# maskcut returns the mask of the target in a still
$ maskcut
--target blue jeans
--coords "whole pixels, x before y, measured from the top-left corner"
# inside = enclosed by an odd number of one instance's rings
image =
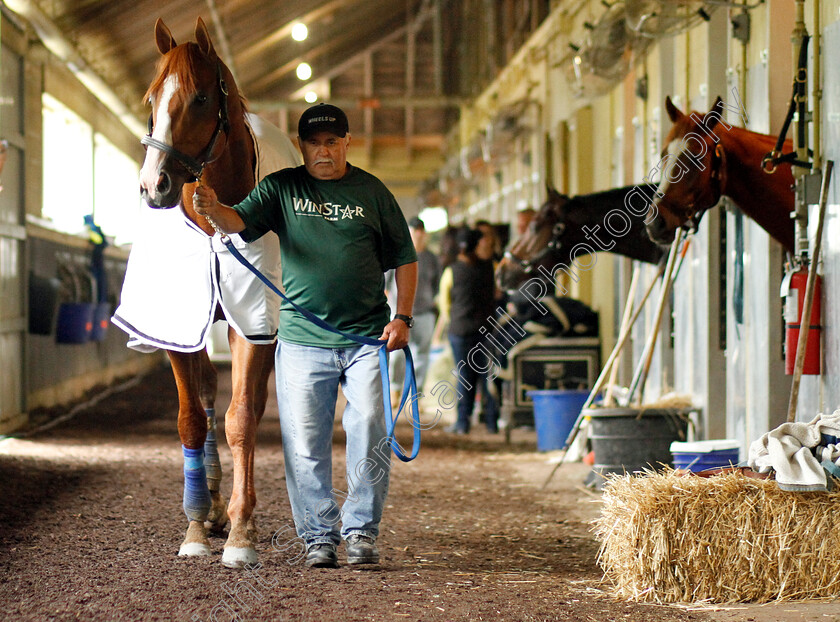
[[[487,378],[486,372],[475,370],[467,361],[470,351],[483,341],[478,333],[472,335],[460,336],[449,333],[449,339],[456,367],[453,373],[457,373],[457,390],[458,398],[456,428],[463,431],[469,431],[470,425],[478,384],[481,384],[483,394],[487,396],[486,408],[484,413],[486,426],[489,431],[496,432],[498,423],[498,408],[495,401],[488,391]]]
[[[276,353],[276,384],[285,462],[286,481],[297,533],[308,546],[318,543],[337,543],[355,533],[377,538],[389,482],[390,454],[383,409],[378,348],[366,345],[342,348],[325,348],[304,346],[278,341]],[[346,434],[346,489],[332,489],[332,439],[337,393],[340,384],[348,403],[342,415],[342,424]]]

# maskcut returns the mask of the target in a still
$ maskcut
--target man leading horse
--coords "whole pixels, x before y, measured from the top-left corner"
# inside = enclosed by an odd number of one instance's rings
[[[287,297],[340,331],[386,340],[389,352],[406,346],[413,320],[411,316],[417,279],[417,259],[406,221],[393,195],[376,177],[346,162],[351,137],[346,114],[335,106],[320,104],[306,110],[298,123],[298,139],[305,165],[268,175],[243,201],[229,207],[218,202],[215,190],[205,185],[196,188],[193,204],[197,212],[209,218],[222,230],[251,241],[272,230],[280,237],[283,284]],[[377,346],[358,344],[318,326],[285,302],[282,308],[275,362],[278,401],[283,439],[287,485],[297,532],[306,545],[306,566],[337,568],[337,545],[344,539],[348,564],[378,564],[379,552],[376,543],[389,482],[390,459],[388,453],[375,450],[387,435]],[[341,420],[347,435],[347,498],[339,511],[332,485],[332,437],[338,385],[348,400]],[[384,272],[395,268],[397,291],[396,314],[392,320],[385,295]]]

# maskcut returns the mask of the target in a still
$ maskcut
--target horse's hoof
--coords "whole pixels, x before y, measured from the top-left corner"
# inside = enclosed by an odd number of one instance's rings
[[[179,549],[179,556],[187,556],[191,557],[196,556],[208,556],[212,554],[210,546],[200,542],[184,542]]]
[[[247,565],[254,565],[258,560],[257,553],[253,547],[232,547],[225,547],[222,557],[222,564],[229,568],[240,569]]]
[[[194,520],[190,522],[184,539],[179,550],[179,556],[206,556],[212,554],[209,542],[207,539],[203,521]]]

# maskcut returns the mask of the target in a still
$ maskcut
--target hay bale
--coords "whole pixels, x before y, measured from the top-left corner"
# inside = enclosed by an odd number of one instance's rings
[[[604,488],[602,514],[595,522],[595,533],[601,544],[598,562],[619,597],[636,601],[665,603],[705,601],[723,603],[838,597],[840,591],[840,492],[825,493],[817,492],[797,493],[781,491],[774,481],[747,478],[738,471],[707,478],[680,475],[672,471],[611,477]]]

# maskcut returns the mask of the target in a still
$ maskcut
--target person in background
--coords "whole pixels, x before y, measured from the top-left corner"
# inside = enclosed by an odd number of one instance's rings
[[[478,386],[486,383],[486,374],[473,368],[467,361],[470,351],[482,341],[481,329],[487,330],[488,319],[494,317],[495,299],[494,269],[492,260],[479,257],[477,251],[482,239],[489,245],[483,233],[477,229],[465,227],[460,230],[457,237],[459,252],[456,260],[444,270],[441,280],[439,300],[441,313],[435,333],[439,336],[447,322],[449,339],[457,372],[457,421],[447,430],[456,434],[466,434],[470,431],[472,414]],[[485,423],[488,431],[495,434],[498,430],[498,409],[495,401],[489,394],[485,411]]]
[[[484,260],[492,260],[494,271],[503,254],[503,250],[499,234],[496,229],[488,220],[478,220],[475,227],[483,234],[475,251],[478,258]],[[499,403],[491,392],[486,378],[482,377],[478,387],[476,403],[477,416],[479,420],[487,419],[487,412],[498,411]],[[494,287],[494,309],[506,307],[506,293],[499,289]],[[495,377],[492,381],[496,396],[502,396],[501,379]]]
[[[438,257],[427,248],[428,238],[424,223],[419,217],[413,217],[408,224],[418,261],[418,274],[414,305],[414,324],[409,337],[409,345],[414,363],[418,393],[422,393],[428,368],[431,345],[434,332],[437,313],[435,300],[438,292],[440,276]],[[403,351],[393,351],[390,356],[390,373],[392,406],[397,406],[402,391],[405,372],[405,357]],[[393,272],[389,272],[386,278],[389,301],[392,305],[396,303],[396,292]]]
[[[482,233],[482,237],[476,250],[476,255],[481,259],[485,260],[489,259],[493,260],[494,264],[502,258],[503,254],[503,250],[501,247],[501,241],[494,226],[488,221],[484,220],[480,220],[476,222],[475,228]]]
[[[527,207],[517,212],[516,221],[517,235],[519,237],[523,236],[536,216],[536,212],[532,207]]]
[[[454,226],[448,226],[444,231],[441,238],[440,243],[439,262],[441,273],[457,258],[458,250],[457,235],[461,228]]]

